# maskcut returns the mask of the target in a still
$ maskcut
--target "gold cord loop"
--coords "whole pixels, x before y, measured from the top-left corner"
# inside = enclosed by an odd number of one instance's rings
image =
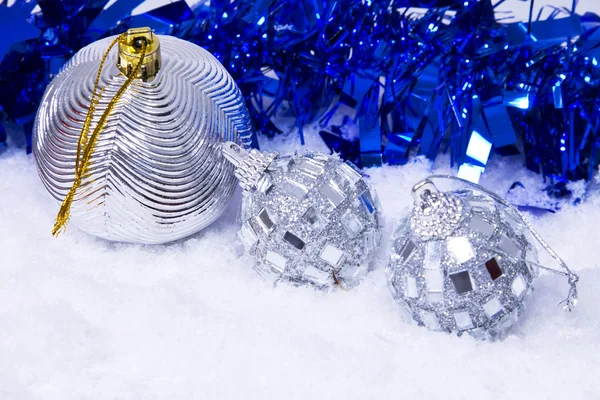
[[[79,188],[89,166],[89,162],[99,135],[103,128],[109,115],[120,98],[131,84],[138,74],[144,61],[146,50],[148,44],[145,39],[141,39],[141,47],[138,61],[131,73],[127,75],[126,80],[108,104],[91,135],[89,137],[89,131],[94,112],[100,96],[98,92],[98,88],[102,70],[105,62],[111,50],[119,41],[127,36],[127,33],[123,33],[113,40],[102,57],[96,78],[88,112],[85,119],[78,142],[75,164],[75,179],[72,186],[64,200],[57,215],[52,234],[56,236],[66,229],[66,225],[70,215],[71,206],[77,189]]]
[[[562,271],[535,263],[539,267],[555,274],[567,277],[569,287],[569,291],[566,299],[560,303],[565,311],[571,311],[575,308],[578,299],[577,284],[579,280],[579,276],[571,270],[558,254],[550,247],[532,225],[516,207],[508,201],[492,191],[485,188],[478,184],[450,175],[437,174],[429,176],[428,179],[443,179],[461,182],[485,193],[497,202],[511,209],[521,220],[525,226],[542,247],[558,264],[561,267]]]

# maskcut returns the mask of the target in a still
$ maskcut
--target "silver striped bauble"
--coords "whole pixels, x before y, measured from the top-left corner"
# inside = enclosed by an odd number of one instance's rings
[[[191,43],[170,36],[159,36],[162,59],[162,67],[154,79],[148,83],[136,78],[116,105],[98,139],[87,174],[76,193],[71,209],[71,220],[79,229],[108,240],[152,244],[168,242],[193,234],[210,224],[223,212],[237,185],[233,166],[226,162],[218,148],[223,141],[233,141],[246,147],[251,139],[251,125],[244,101],[232,78],[215,58],[205,50]],[[114,37],[98,41],[82,49],[64,67],[48,86],[38,112],[34,128],[34,155],[41,180],[59,205],[71,188],[75,175],[74,169],[78,140],[91,98],[96,74],[102,57]],[[91,126],[93,130],[106,106],[127,78],[117,69],[117,48],[108,55],[100,80],[101,97]]]

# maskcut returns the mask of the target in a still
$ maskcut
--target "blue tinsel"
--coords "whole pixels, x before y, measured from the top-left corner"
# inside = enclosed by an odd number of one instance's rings
[[[422,154],[434,160],[440,151],[449,151],[460,175],[476,181],[484,170],[492,149],[501,154],[523,153],[528,167],[551,179],[549,188],[556,194],[564,194],[565,181],[590,178],[598,162],[596,152],[600,119],[600,67],[600,19],[596,14],[576,15],[573,10],[555,9],[547,20],[505,24],[495,18],[494,7],[508,0],[437,1],[344,0],[332,1],[302,0],[218,0],[190,9],[185,1],[173,2],[140,16],[129,16],[141,0],[118,0],[105,10],[106,0],[39,0],[40,11],[30,15],[34,3],[17,3],[10,8],[0,5],[0,34],[6,29],[12,34],[0,36],[0,103],[5,118],[19,123],[28,134],[44,88],[63,63],[82,46],[101,37],[118,33],[132,26],[150,26],[158,33],[176,35],[209,49],[238,81],[258,130],[269,137],[280,133],[273,117],[285,107],[293,114],[302,139],[302,126],[317,120],[323,127],[321,136],[332,150],[362,166],[405,163],[411,155]],[[348,114],[342,126],[334,126],[328,121],[336,111]],[[426,7],[425,15],[416,15],[407,6]],[[0,143],[7,139],[0,126]]]

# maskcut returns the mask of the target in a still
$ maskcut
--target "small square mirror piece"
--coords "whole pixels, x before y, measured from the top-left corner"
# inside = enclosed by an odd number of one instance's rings
[[[494,204],[489,201],[487,201],[483,199],[475,199],[470,201],[471,206],[474,211],[485,212],[490,212],[494,211]]]
[[[304,271],[303,276],[308,280],[318,285],[323,285],[327,284],[330,280],[330,273],[319,269],[313,266],[307,266]]]
[[[265,259],[272,267],[280,273],[283,273],[287,260],[287,259],[278,253],[277,253],[273,251],[267,251]]]
[[[403,263],[408,261],[413,255],[416,249],[416,246],[414,242],[410,239],[408,239],[408,240],[403,246],[399,253],[400,255],[400,262]]]
[[[295,248],[299,250],[302,250],[305,246],[305,242],[297,236],[292,233],[288,231],[286,231],[284,235],[283,240],[290,244],[291,245]]]
[[[495,281],[503,275],[503,272],[498,263],[496,259],[497,258],[492,258],[485,262],[485,267],[489,274],[491,279]]]
[[[321,185],[319,188],[320,193],[327,198],[328,201],[335,207],[342,203],[346,197],[345,195],[334,182],[328,181]]]
[[[440,270],[424,270],[424,276],[426,283],[427,291],[432,292],[438,291],[440,292],[444,290],[443,278],[442,274]]]
[[[461,271],[453,274],[449,274],[450,279],[451,279],[454,286],[457,294],[462,294],[467,293],[473,290],[472,280],[468,271]]]
[[[485,220],[473,214],[469,223],[469,230],[482,234],[486,238],[490,238],[494,232],[495,229],[494,226]]]
[[[364,191],[359,197],[359,199],[361,203],[364,208],[370,215],[375,211],[374,202],[369,192],[370,191]]]
[[[326,262],[333,267],[337,267],[341,260],[344,255],[343,251],[332,245],[326,244],[319,256],[322,260]]]
[[[420,315],[422,321],[425,326],[432,330],[441,330],[440,326],[439,321],[435,313],[434,312],[426,311],[421,311]]]
[[[375,249],[378,246],[379,242],[379,238],[378,234],[375,229],[370,229],[364,233],[364,251],[365,251],[369,253]]]
[[[340,220],[341,223],[350,238],[354,238],[360,234],[364,228],[364,224],[360,220],[354,213],[352,210],[347,210],[342,216]]]
[[[319,176],[324,172],[323,164],[314,160],[309,159],[305,158],[301,158],[297,163],[297,167],[298,171],[311,178],[315,179]]]
[[[291,180],[288,180],[283,183],[282,187],[284,192],[288,195],[292,197],[298,202],[302,201],[306,196],[308,192],[308,188],[301,184]]]
[[[448,250],[452,257],[457,263],[461,264],[466,262],[470,260],[475,257],[475,251],[468,238],[461,236],[457,236],[453,237],[450,237],[446,239],[447,246]]]
[[[517,275],[513,281],[511,285],[512,290],[514,295],[518,298],[521,298],[525,293],[527,287],[525,282],[522,276],[521,275]]]
[[[270,177],[268,174],[264,174],[259,180],[256,185],[256,188],[258,192],[263,194],[266,195],[270,192],[273,187],[274,186]]]
[[[362,175],[351,166],[349,165],[347,161],[346,162],[342,164],[338,167],[336,172],[350,183],[352,184],[356,184],[362,177]]]
[[[315,231],[320,231],[325,225],[327,221],[317,210],[312,207],[309,207],[303,216],[303,220],[307,222],[311,227]]]
[[[418,290],[416,278],[411,276],[407,276],[404,288],[405,288],[405,296],[411,298],[418,298]]]
[[[459,311],[454,313],[454,317],[458,330],[465,330],[473,328],[474,326],[471,318],[469,312],[465,311]]]
[[[507,237],[506,235],[502,235],[499,242],[498,247],[501,251],[511,257],[516,258],[520,258],[520,252],[519,248],[515,242]]]
[[[252,247],[258,241],[258,237],[256,233],[249,222],[250,221],[246,221],[242,226],[239,232],[239,236],[245,246],[248,248]]]
[[[520,311],[518,309],[514,309],[513,311],[502,316],[502,317],[498,323],[498,328],[503,331],[507,329],[511,326],[515,324],[517,321],[519,316],[518,312]]]
[[[499,313],[503,310],[503,308],[500,302],[496,296],[493,296],[487,300],[483,305],[483,308],[488,317],[491,318],[498,314]]]
[[[247,192],[243,192],[242,197],[241,218],[242,221],[245,221],[251,218],[253,214],[252,212],[252,208],[254,203],[253,196],[248,194]]]
[[[329,155],[324,154],[320,153],[310,153],[306,154],[306,157],[322,164],[326,164],[331,158],[331,156]]]
[[[263,208],[259,213],[256,218],[257,221],[266,233],[268,233],[273,229],[274,225],[274,224],[266,208]]]

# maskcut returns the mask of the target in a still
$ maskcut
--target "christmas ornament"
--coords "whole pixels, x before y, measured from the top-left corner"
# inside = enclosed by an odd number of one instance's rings
[[[147,28],[132,29],[120,36],[101,40],[86,47],[76,54],[48,86],[34,126],[34,153],[40,177],[51,195],[62,204],[53,233],[57,235],[69,217],[82,230],[109,240],[151,244],[168,242],[187,236],[207,226],[223,212],[236,186],[233,168],[223,157],[218,146],[228,139],[247,147],[251,138],[251,127],[244,101],[234,82],[220,63],[206,51],[195,45],[172,37],[155,35]],[[118,51],[110,50],[118,44]]]
[[[533,290],[539,267],[568,276],[570,291],[564,306],[570,311],[577,300],[576,285],[578,278],[549,247],[515,207],[500,197],[475,184],[470,184],[476,188],[440,193],[430,179],[441,178],[463,180],[447,176],[434,176],[415,185],[412,191],[415,201],[412,213],[401,222],[393,237],[392,254],[386,269],[387,278],[392,295],[409,313],[416,322],[433,330],[461,333],[467,332],[474,337],[491,339],[500,337],[521,315]],[[563,268],[563,272],[540,266],[531,235],[535,238]]]
[[[235,173],[244,191],[241,214],[242,225],[239,235],[249,254],[254,258],[255,268],[261,275],[301,284],[311,284],[324,289],[336,283],[346,288],[355,286],[366,272],[380,240],[380,217],[379,204],[375,194],[359,171],[352,164],[341,161],[337,155],[332,156],[311,152],[286,156],[259,152],[253,149],[248,153],[234,143],[224,143],[223,153],[236,167]]]

